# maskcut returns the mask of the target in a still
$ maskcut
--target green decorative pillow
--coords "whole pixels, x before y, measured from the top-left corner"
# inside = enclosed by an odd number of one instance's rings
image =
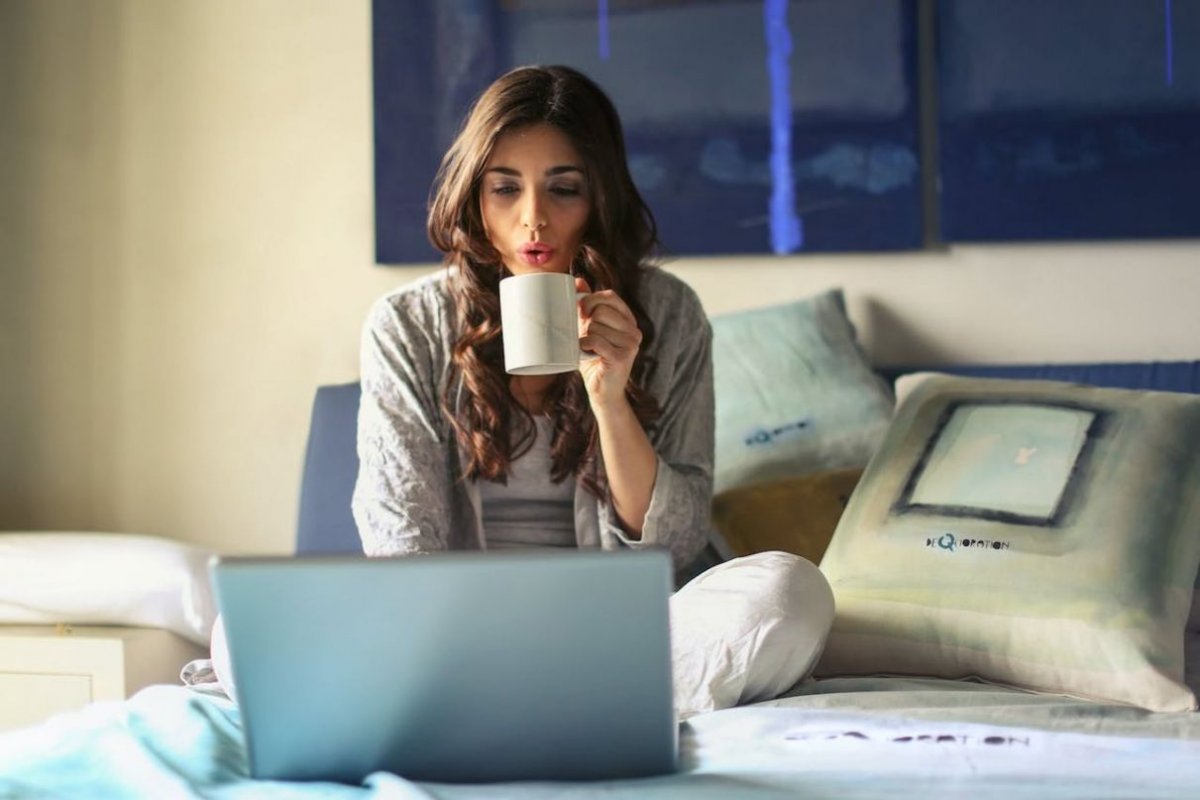
[[[818,471],[863,467],[880,442],[890,420],[893,404],[890,389],[873,371],[858,344],[854,329],[846,315],[841,289],[833,289],[804,300],[715,317],[712,321],[716,410],[714,491],[718,493],[735,488]]]
[[[1184,635],[1200,554],[1200,396],[1097,388],[1055,382],[957,378],[915,375],[890,430],[852,496],[821,565],[836,595],[837,615],[818,675],[909,674],[955,678],[972,677],[1033,690],[1127,703],[1162,711],[1195,709],[1195,698],[1184,682]]]

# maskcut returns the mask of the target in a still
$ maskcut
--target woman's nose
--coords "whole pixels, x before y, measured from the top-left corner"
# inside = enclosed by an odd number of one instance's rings
[[[522,224],[531,231],[536,231],[542,229],[547,224],[542,209],[541,202],[536,195],[536,192],[529,192],[525,203],[522,210]]]

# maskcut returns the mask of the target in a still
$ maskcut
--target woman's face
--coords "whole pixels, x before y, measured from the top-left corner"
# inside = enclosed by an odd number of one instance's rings
[[[583,161],[567,136],[552,125],[541,123],[510,131],[498,138],[485,168],[480,187],[480,210],[486,234],[512,275],[539,272],[568,273],[585,231],[591,210],[590,194]]]

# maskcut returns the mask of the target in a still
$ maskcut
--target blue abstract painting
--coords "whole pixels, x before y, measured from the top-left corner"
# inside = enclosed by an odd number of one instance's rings
[[[623,118],[631,168],[637,185],[656,216],[665,248],[671,254],[795,253],[908,249],[923,246],[915,0],[374,0],[373,9],[376,259],[380,263],[424,262],[436,258],[423,230],[429,190],[441,156],[452,140],[473,98],[496,77],[517,64],[570,64],[594,78],[613,99]]]
[[[1200,0],[939,0],[937,20],[939,165],[941,238],[947,241],[1061,240],[1200,236],[1200,205],[1195,199],[1200,180]]]

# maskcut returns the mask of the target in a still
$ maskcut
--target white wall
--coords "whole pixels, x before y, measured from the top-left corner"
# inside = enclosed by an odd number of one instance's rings
[[[772,298],[802,295],[822,286],[843,286],[867,351],[877,363],[1068,361],[1200,358],[1200,241],[1185,241],[1065,245],[956,247],[945,251],[886,256],[872,255],[799,259],[714,259],[681,264],[677,270],[699,291],[710,314],[768,303]]]
[[[225,551],[287,551],[291,545],[309,407],[315,386],[355,378],[358,325],[371,298],[433,267],[381,268],[373,265],[369,3],[337,0],[112,0],[77,3],[0,0],[0,382],[0,529],[91,529],[163,534]],[[879,362],[1200,358],[1200,242],[962,248],[906,255],[693,259],[670,266],[697,288],[712,314],[844,286],[868,350]]]

